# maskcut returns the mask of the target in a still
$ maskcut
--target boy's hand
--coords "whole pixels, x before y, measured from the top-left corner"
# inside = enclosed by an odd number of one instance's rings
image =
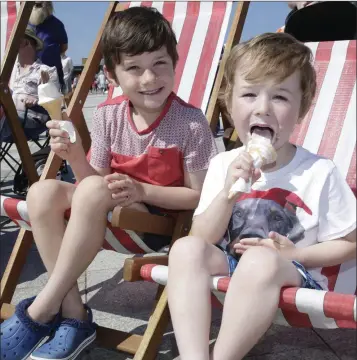
[[[55,120],[51,120],[46,123],[46,125],[49,130],[49,134],[51,137],[50,142],[51,150],[63,159],[72,162],[76,159],[84,152],[81,139],[77,130],[75,128],[76,134],[76,142],[72,144],[69,138],[69,134],[65,131],[60,129],[59,122]],[[62,113],[63,120],[70,120],[66,114],[67,113]]]
[[[134,203],[141,203],[143,200],[144,191],[141,183],[132,179],[127,175],[117,173],[113,173],[104,177],[104,178],[108,183],[108,187],[112,194],[113,199],[118,201],[118,205],[125,207],[129,206]]]
[[[252,246],[265,246],[273,249],[280,252],[284,257],[291,258],[296,249],[295,244],[291,240],[286,237],[275,232],[270,232],[267,239],[255,238],[249,238],[243,239],[238,243],[233,246],[237,254],[242,254]]]
[[[239,155],[230,165],[227,172],[224,189],[224,192],[228,195],[232,186],[239,178],[243,178],[247,182],[252,178],[252,185],[260,176],[260,170],[254,168],[253,163],[253,159],[249,153],[242,151]]]

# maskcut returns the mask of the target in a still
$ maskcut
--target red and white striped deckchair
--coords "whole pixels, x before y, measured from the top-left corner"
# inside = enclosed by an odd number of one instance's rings
[[[17,13],[20,7],[20,2],[10,1],[1,1],[1,25],[0,23],[1,29],[1,40],[0,45],[1,63],[2,63],[8,41],[13,27],[16,19]]]
[[[2,66],[3,58],[10,35],[15,22],[18,10],[20,6],[20,2],[9,1],[1,2],[0,12],[1,24],[0,22],[1,31],[0,48],[1,64],[1,68]],[[4,112],[2,106],[0,106],[0,120],[4,116]]]
[[[311,43],[307,44],[313,51],[317,73],[317,92],[313,105],[301,125],[296,130],[292,137],[292,141],[315,153],[325,156],[333,160],[356,194],[356,41],[340,41],[335,42]],[[330,292],[296,288],[286,288],[282,290],[279,307],[275,323],[289,326],[302,327],[310,327],[330,329],[337,328],[356,328],[356,260],[341,265],[322,269],[322,273],[328,278]],[[150,264],[141,267],[140,274],[143,279],[165,285],[167,281],[168,267],[160,265]],[[212,303],[221,307],[230,281],[228,277],[211,277],[211,287],[214,294]]]
[[[175,90],[181,98],[206,112],[219,63],[228,27],[229,21],[235,10],[232,2],[193,2],[134,2],[123,4],[122,8],[136,6],[151,6],[157,8],[171,23],[178,39],[179,60],[176,69],[176,81]],[[112,213],[109,213],[107,230],[105,236],[104,248],[117,251],[124,254],[140,254],[154,252],[133,232],[120,229],[111,226]],[[22,227],[31,230],[27,210],[26,202],[1,196],[1,215],[9,217]],[[120,88],[110,89],[109,98],[114,98],[122,94]]]

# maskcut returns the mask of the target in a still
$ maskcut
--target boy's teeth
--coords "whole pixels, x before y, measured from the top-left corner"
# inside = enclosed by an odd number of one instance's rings
[[[141,93],[146,94],[153,94],[158,92],[160,90],[158,89],[150,91],[144,91]]]

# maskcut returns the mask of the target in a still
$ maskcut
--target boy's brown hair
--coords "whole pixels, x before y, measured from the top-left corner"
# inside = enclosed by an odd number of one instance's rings
[[[232,50],[229,56],[225,67],[224,84],[223,91],[220,95],[229,110],[231,107],[232,95],[234,84],[234,79],[237,68],[243,72],[246,81],[256,83],[266,79],[273,78],[278,84],[291,75],[296,71],[300,71],[300,85],[302,92],[302,97],[299,118],[303,118],[309,110],[316,91],[316,74],[312,62],[312,54],[310,49],[290,35],[283,33],[266,33],[253,38],[246,42],[236,45]]]
[[[156,9],[147,7],[133,7],[116,13],[109,21],[104,30],[101,41],[104,60],[107,70],[114,75],[115,66],[121,62],[121,55],[125,54],[131,56],[138,55],[143,53],[156,51],[165,46],[169,55],[171,58],[175,67],[178,60],[177,45],[177,40],[169,22]]]

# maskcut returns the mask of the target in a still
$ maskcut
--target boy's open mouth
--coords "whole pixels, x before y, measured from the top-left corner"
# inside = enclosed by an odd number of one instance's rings
[[[139,91],[140,94],[145,95],[155,95],[161,92],[164,88],[165,87],[160,87],[160,88],[152,90],[143,91]]]
[[[267,125],[258,124],[251,126],[250,131],[250,133],[251,135],[256,134],[260,136],[268,139],[273,143],[275,135],[275,131],[269,126]]]

